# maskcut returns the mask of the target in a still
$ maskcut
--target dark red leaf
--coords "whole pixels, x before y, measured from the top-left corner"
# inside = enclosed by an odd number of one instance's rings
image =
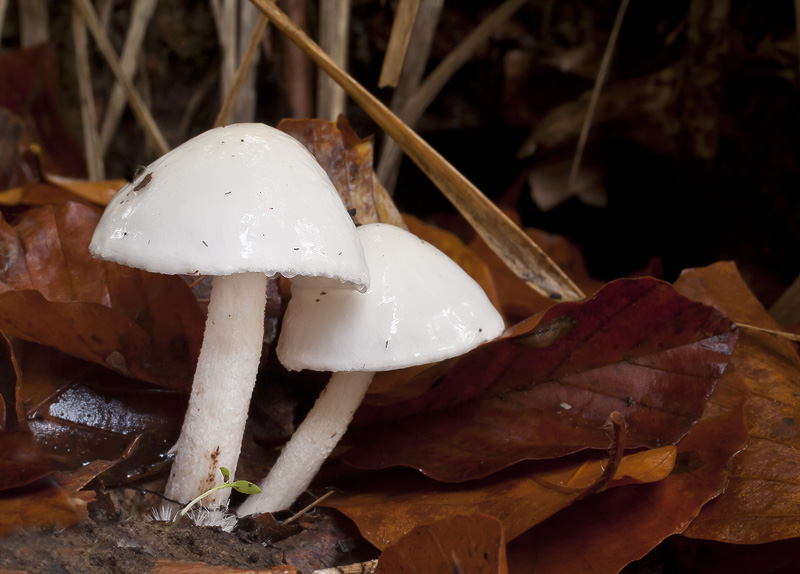
[[[669,284],[652,279],[614,281],[585,302],[557,304],[525,327],[526,334],[484,345],[460,359],[426,395],[384,407],[364,407],[359,415],[362,426],[355,434],[355,445],[345,460],[362,468],[383,468],[397,465],[417,468],[435,479],[458,482],[483,477],[521,460],[559,457],[587,448],[608,449],[609,438],[602,428],[612,411],[620,411],[628,423],[628,447],[653,447],[677,442],[698,419],[719,375],[725,369],[736,338],[729,321],[712,308],[693,302],[677,294]]]

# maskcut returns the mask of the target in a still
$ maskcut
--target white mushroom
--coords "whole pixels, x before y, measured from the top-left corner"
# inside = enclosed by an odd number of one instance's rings
[[[303,145],[279,130],[260,124],[237,124],[210,130],[181,145],[152,163],[114,197],[97,226],[90,248],[93,256],[159,273],[214,275],[205,333],[182,431],[175,448],[176,454],[165,495],[184,504],[217,483],[220,477],[219,467],[227,467],[234,475],[262,346],[267,277],[279,273],[287,277],[308,276],[307,282],[332,290],[349,286],[365,291],[369,276],[355,227],[327,175]],[[230,490],[226,488],[203,502],[209,506],[225,505]]]
[[[505,327],[503,321],[478,284],[444,254],[426,242],[400,228],[385,224],[369,224],[358,228],[371,276],[371,286],[365,293],[333,292],[294,285],[283,323],[277,351],[280,361],[290,370],[310,369],[335,371],[314,406],[285,447],[276,463],[260,486],[262,493],[250,496],[236,512],[241,516],[263,512],[273,512],[288,508],[307,487],[348,426],[376,371],[391,370],[443,360],[461,354],[500,335]]]

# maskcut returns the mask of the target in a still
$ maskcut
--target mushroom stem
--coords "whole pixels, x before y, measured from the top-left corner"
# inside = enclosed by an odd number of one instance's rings
[[[362,372],[334,372],[327,385],[318,398],[314,406],[284,448],[277,461],[261,484],[261,493],[250,496],[236,511],[239,516],[283,510],[289,507],[308,486],[330,453],[342,437],[365,394],[374,375],[372,371]]]
[[[234,477],[240,452],[248,408],[256,378],[263,340],[267,277],[262,273],[242,273],[228,276],[216,276],[213,281],[203,342],[196,370],[188,406],[180,436],[174,448],[176,454],[165,492],[166,497],[184,504],[221,482],[220,467],[226,467]],[[230,490],[223,489],[207,497],[203,502],[206,507],[226,506]]]

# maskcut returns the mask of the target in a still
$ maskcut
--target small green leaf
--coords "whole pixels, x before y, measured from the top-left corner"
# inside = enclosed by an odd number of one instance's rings
[[[220,467],[220,471],[223,475],[224,481],[226,484],[228,482],[230,478],[230,474],[229,470],[225,467]]]
[[[255,484],[245,480],[239,480],[235,482],[230,484],[230,487],[241,493],[246,494],[256,494],[261,492],[261,489]]]

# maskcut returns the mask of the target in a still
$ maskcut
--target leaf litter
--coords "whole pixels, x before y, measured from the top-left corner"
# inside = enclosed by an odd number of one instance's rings
[[[615,572],[676,533],[727,540],[738,531],[730,505],[742,499],[735,486],[742,465],[732,467],[732,494],[701,510],[706,502],[723,492],[729,477],[728,460],[747,442],[752,464],[758,464],[760,431],[778,439],[779,446],[793,446],[785,415],[775,427],[774,412],[758,406],[745,374],[759,359],[755,351],[738,353],[737,332],[715,306],[735,319],[739,315],[710,294],[695,304],[666,283],[650,279],[614,281],[583,302],[551,306],[510,329],[507,336],[460,359],[420,370],[397,373],[376,387],[360,413],[344,459],[370,470],[354,470],[331,463],[311,490],[335,484],[340,494],[328,502],[350,514],[362,532],[333,510],[316,509],[289,533],[254,526],[247,520],[232,534],[180,525],[173,540],[164,540],[162,526],[141,520],[126,521],[128,502],[111,486],[133,480],[159,491],[158,474],[175,429],[165,413],[181,410],[181,394],[191,376],[191,343],[169,346],[178,336],[188,341],[202,331],[202,309],[179,277],[167,284],[89,259],[79,246],[90,234],[98,212],[84,203],[59,202],[23,210],[19,219],[1,226],[5,265],[0,305],[4,333],[27,340],[14,345],[23,376],[12,368],[2,383],[5,424],[32,433],[31,477],[4,491],[0,501],[20,505],[8,513],[8,537],[1,539],[3,567],[48,568],[69,563],[74,572],[115,565],[116,571],[214,570],[211,564],[236,564],[254,571],[291,561],[303,571],[376,557],[362,535],[386,551],[385,572],[403,572],[404,535],[428,537],[442,547],[455,545],[443,564],[460,566],[460,545],[474,541],[483,551],[467,548],[464,560],[491,556],[489,571],[505,572],[505,542],[509,540],[508,567],[512,573],[535,561],[546,571],[582,571],[591,556],[594,571]],[[612,412],[620,412],[627,426],[627,447],[614,481],[595,492],[611,440],[602,425]],[[458,260],[488,282],[502,283],[498,275],[488,275],[473,250],[416,224],[418,232],[451,244]],[[761,530],[761,541],[795,535],[777,520]],[[353,193],[369,195],[366,171],[347,167],[348,183],[361,182]],[[785,396],[787,379],[772,379],[769,389],[791,409],[793,401]],[[128,341],[115,347],[104,346],[85,332],[113,331],[107,340]],[[356,149],[348,157],[366,157],[368,142],[341,135]],[[785,345],[786,378],[797,372],[796,355]],[[788,474],[791,465],[772,469],[772,481]],[[34,325],[42,320],[57,331],[57,337]],[[45,536],[29,537],[33,525],[44,527]],[[155,554],[170,551],[169,562],[156,563]],[[114,318],[93,322],[92,313]],[[380,208],[361,215],[380,218]],[[505,294],[499,289],[497,303],[502,308]],[[732,356],[736,368],[725,370]]]

